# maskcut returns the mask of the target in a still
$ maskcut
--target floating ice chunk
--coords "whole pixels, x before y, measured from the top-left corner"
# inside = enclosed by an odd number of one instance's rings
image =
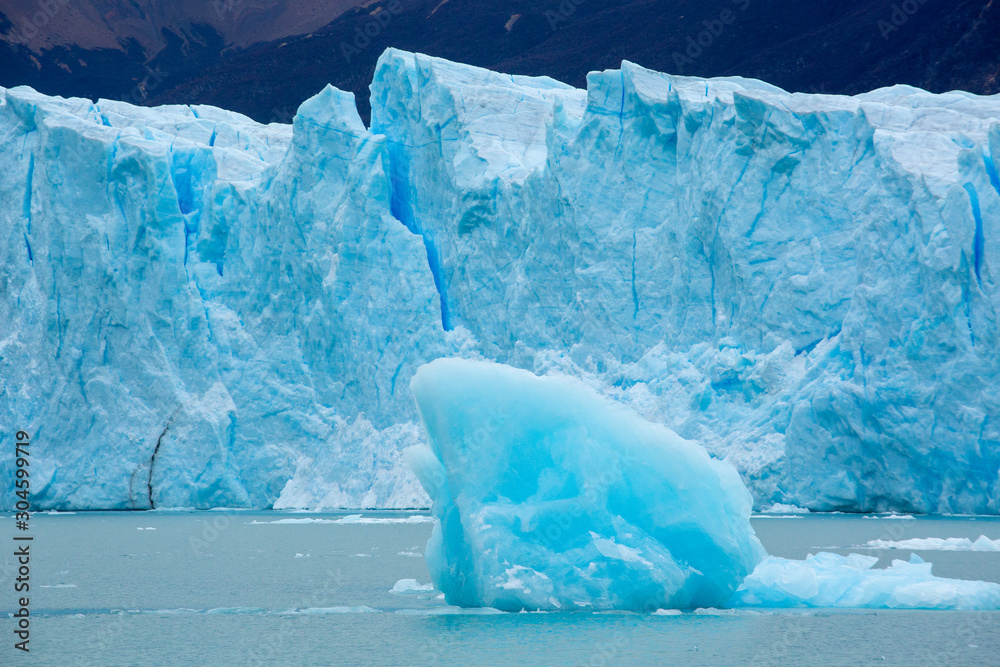
[[[327,607],[298,609],[282,612],[282,615],[321,615],[344,614],[373,613],[382,613],[381,610],[361,605],[363,606],[345,606]]]
[[[390,592],[398,594],[408,594],[429,592],[434,590],[433,584],[422,584],[414,579],[399,579],[394,585]]]
[[[355,515],[349,515],[329,523],[350,524],[403,524],[430,523],[434,520],[432,517],[424,515],[413,515],[405,517],[366,517],[359,514]]]
[[[898,541],[891,541],[878,539],[869,541],[862,547],[856,548],[924,550],[1000,552],[1000,539],[992,540],[982,535],[974,541],[968,538],[916,538]]]
[[[611,401],[575,379],[559,376],[541,377],[499,364],[442,358],[418,369],[411,385],[431,446],[408,449],[406,458],[433,500],[433,515],[438,519],[425,553],[433,579],[451,605],[517,610],[693,608],[724,605],[744,577],[766,556],[749,523],[751,498],[733,467],[711,458],[703,448]]]
[[[189,614],[200,615],[258,615],[273,616],[306,615],[352,614],[363,613],[382,613],[381,610],[363,606],[342,606],[275,610],[247,607],[238,607],[216,608],[205,610],[200,610],[188,608],[168,609],[163,609],[148,611],[134,610],[130,613],[166,615],[185,615]]]
[[[444,606],[440,607],[436,607],[417,609],[399,609],[395,613],[401,615],[430,616],[453,615],[492,615],[503,614],[503,611],[493,608],[466,608],[454,606]]]
[[[910,562],[895,560],[887,569],[872,569],[879,559],[858,554],[846,556],[822,552],[799,561],[770,556],[744,581],[730,602],[732,607],[821,607],[984,610],[1000,609],[1000,584],[988,582],[959,580],[936,577],[931,572],[932,565],[912,554]]]
[[[252,525],[275,525],[318,524],[338,524],[342,525],[357,524],[371,525],[376,524],[409,524],[430,523],[434,521],[432,517],[424,515],[413,515],[405,517],[364,517],[360,515],[350,515],[337,519],[305,518],[288,518],[271,521],[260,521],[254,520],[248,523]]]
[[[798,506],[779,503],[775,503],[767,509],[761,511],[762,514],[767,515],[797,514],[809,514],[810,510]]]

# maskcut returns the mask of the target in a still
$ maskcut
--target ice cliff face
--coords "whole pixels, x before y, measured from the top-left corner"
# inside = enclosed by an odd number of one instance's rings
[[[3,212],[2,313],[8,325],[2,345],[4,394],[0,417],[6,428],[29,430],[36,444],[31,473],[39,507],[123,507],[268,505],[278,500],[286,484],[300,502],[372,506],[421,504],[425,498],[398,463],[398,445],[416,441],[417,429],[409,423],[408,377],[421,360],[441,353],[446,337],[440,326],[439,305],[419,239],[390,216],[383,141],[365,132],[349,97],[328,89],[305,105],[293,127],[259,126],[244,118],[210,108],[141,109],[117,103],[51,100],[23,89],[7,91],[2,113]]]
[[[413,506],[428,501],[399,460],[399,449],[421,440],[407,383],[418,365],[444,355],[479,356],[539,372],[557,369],[577,376],[737,466],[761,507],[778,501],[817,509],[1000,512],[1000,296],[991,273],[1000,261],[1000,99],[896,87],[852,98],[789,94],[754,80],[676,78],[624,63],[621,70],[592,74],[585,92],[549,80],[513,77],[392,50],[383,55],[372,85],[372,129],[362,126],[350,95],[328,88],[302,106],[292,127],[261,124],[209,107],[138,108],[116,102],[52,99],[18,87],[0,95],[0,294],[0,439],[22,428],[34,436],[33,480],[41,507],[258,506]],[[13,460],[5,447],[0,472],[10,480]]]

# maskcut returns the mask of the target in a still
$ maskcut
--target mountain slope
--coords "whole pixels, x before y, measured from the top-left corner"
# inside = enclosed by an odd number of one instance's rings
[[[776,0],[549,0],[537,3],[524,0],[395,0],[323,5],[333,17],[320,28],[307,21],[310,33],[292,37],[291,19],[274,19],[286,34],[276,37],[275,26],[256,27],[266,16],[294,16],[304,4],[287,0],[279,13],[273,0],[218,0],[233,3],[232,16],[244,16],[243,33],[226,21],[150,22],[159,28],[160,51],[151,51],[148,39],[122,31],[119,45],[111,51],[80,39],[64,38],[38,53],[11,53],[9,44],[0,49],[0,85],[29,84],[46,93],[127,99],[140,104],[209,103],[244,113],[260,121],[289,121],[300,103],[329,83],[356,94],[363,119],[368,117],[368,88],[378,55],[391,46],[512,73],[547,76],[581,87],[588,72],[617,67],[625,59],[659,71],[698,76],[738,75],[762,79],[791,91],[854,94],[901,82],[936,92],[958,89],[984,94],[1000,92],[1000,4],[994,0],[910,0],[821,0],[807,4]]]

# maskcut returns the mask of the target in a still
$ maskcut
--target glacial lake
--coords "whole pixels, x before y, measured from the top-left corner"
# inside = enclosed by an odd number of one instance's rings
[[[422,555],[433,524],[425,512],[365,512],[360,519],[341,513],[212,511],[36,514],[31,517],[31,654],[14,650],[14,520],[7,514],[0,521],[4,557],[0,561],[0,665],[620,665],[1000,665],[1000,613],[878,610],[702,611],[666,616],[589,612],[508,614],[450,608],[432,591],[391,592],[398,580],[430,581]],[[912,551],[850,548],[877,539],[896,541],[931,537],[1000,538],[1000,519],[992,517],[867,518],[838,514],[752,519],[759,536],[771,554],[798,559],[820,550],[878,555],[882,567],[894,559],[907,559]],[[1000,552],[918,551],[939,576],[1000,582]]]

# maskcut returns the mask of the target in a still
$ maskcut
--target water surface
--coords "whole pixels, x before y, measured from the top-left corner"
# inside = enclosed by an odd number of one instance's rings
[[[399,579],[430,580],[422,555],[433,524],[421,513],[364,513],[364,519],[394,519],[394,523],[360,523],[336,513],[227,512],[182,512],[39,514],[32,517],[31,654],[13,650],[13,621],[6,612],[0,620],[0,664],[51,665],[371,665],[478,664],[614,665],[910,664],[921,665],[1000,665],[1000,612],[867,611],[863,610],[708,611],[666,616],[590,612],[507,614],[449,609],[434,590],[401,595],[390,591]],[[883,565],[895,558],[907,559],[912,551],[849,548],[876,539],[897,541],[917,537],[1000,537],[1000,520],[989,517],[893,519],[834,514],[793,518],[754,518],[754,525],[767,550],[774,555],[795,558],[820,550],[878,555]],[[917,551],[942,576],[1000,582],[1000,553]],[[0,611],[14,611],[12,549],[3,548]],[[2,543],[12,545],[13,520],[0,519]]]

